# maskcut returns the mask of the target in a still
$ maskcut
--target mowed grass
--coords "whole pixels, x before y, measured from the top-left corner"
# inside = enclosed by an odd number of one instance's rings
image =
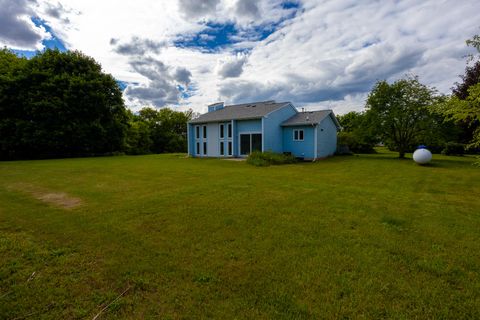
[[[240,162],[211,159],[190,159],[180,155],[160,155],[7,162],[0,163],[0,318],[71,319],[91,319],[107,306],[98,319],[132,318],[187,319],[317,319],[321,318],[464,319],[480,318],[480,168],[474,166],[472,157],[446,157],[435,155],[432,165],[421,167],[408,160],[395,159],[396,155],[382,150],[380,154],[332,158],[318,162],[259,168]]]

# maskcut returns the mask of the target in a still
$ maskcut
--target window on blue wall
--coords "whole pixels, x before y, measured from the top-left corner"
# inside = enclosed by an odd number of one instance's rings
[[[228,130],[228,138],[232,138],[232,125],[230,122],[227,126]]]
[[[224,149],[224,143],[222,140],[220,143],[220,155],[224,156],[223,155],[225,154]]]
[[[220,124],[220,138],[224,138],[224,124]]]
[[[203,126],[203,138],[206,139],[207,137],[207,126]]]
[[[199,139],[200,137],[200,127],[198,126],[196,126],[196,139]]]
[[[297,129],[293,131],[293,140],[296,141],[303,141],[304,139],[304,130],[301,130]]]
[[[200,144],[198,141],[196,144],[196,154],[199,155],[200,153]]]
[[[203,155],[206,155],[207,153],[207,144],[205,141],[203,144]]]
[[[232,143],[230,140],[228,143],[228,155],[231,156],[232,154]]]

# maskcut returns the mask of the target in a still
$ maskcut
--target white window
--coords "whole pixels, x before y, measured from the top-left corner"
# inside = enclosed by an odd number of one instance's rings
[[[228,138],[232,138],[232,124],[230,123],[228,123],[227,128],[228,134]]]
[[[199,155],[200,155],[200,144],[198,141],[196,144],[196,154]]]
[[[207,155],[207,142],[203,142],[203,155]]]
[[[304,130],[299,129],[295,129],[294,131],[293,129],[293,140],[296,141],[303,141],[304,139]]]
[[[228,141],[228,155],[231,156],[232,156],[232,148],[233,150],[232,145],[232,141]]]
[[[222,157],[225,153],[224,143],[222,140],[220,143],[220,155],[222,155]]]
[[[203,138],[206,139],[207,137],[207,126],[203,126]]]
[[[196,139],[199,139],[200,137],[200,128],[201,127],[197,126],[194,128],[196,129],[196,133],[195,135]]]
[[[220,124],[220,133],[219,135],[222,140],[224,137],[224,124]]]

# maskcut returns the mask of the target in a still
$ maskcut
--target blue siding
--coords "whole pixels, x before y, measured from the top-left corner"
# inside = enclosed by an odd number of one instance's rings
[[[292,106],[286,106],[271,113],[267,115],[263,118],[263,151],[270,151],[280,153],[284,151],[282,134],[282,130],[281,123],[288,119],[297,113],[296,109]]]
[[[188,124],[188,139],[189,155],[193,157],[195,156],[195,142],[194,133],[195,135],[194,129],[194,125],[190,124]]]
[[[254,120],[238,120],[236,121],[237,125],[237,133],[235,137],[238,139],[238,134],[246,132],[256,132],[261,133],[262,129],[261,130],[262,125],[260,119],[256,119]]]
[[[297,126],[293,127],[283,127],[283,152],[291,152],[295,157],[300,157],[307,159],[314,159],[314,152],[315,136],[314,138],[315,131],[314,127],[310,126]],[[304,130],[304,141],[293,141],[293,131],[299,129]]]
[[[330,115],[320,122],[317,129],[317,157],[321,158],[330,156],[334,154],[336,150],[337,146],[337,128]]]
[[[233,149],[232,151],[233,157],[238,157],[238,121],[234,120],[230,122],[234,125],[232,125],[232,141]]]

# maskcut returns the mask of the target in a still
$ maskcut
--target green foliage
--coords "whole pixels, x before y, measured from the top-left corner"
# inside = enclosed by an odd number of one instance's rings
[[[442,154],[447,155],[463,155],[465,152],[465,145],[460,143],[454,142],[449,142],[445,144],[445,148],[442,150]]]
[[[371,122],[371,126],[376,130],[377,134],[384,143],[391,149],[399,152],[399,157],[403,158],[406,152],[411,151],[412,147],[419,144],[424,144],[426,139],[437,133],[441,124],[437,120],[432,111],[432,106],[441,98],[436,95],[434,90],[420,83],[417,77],[409,77],[411,78],[402,79],[390,84],[385,81],[379,81],[374,87],[367,100],[366,107],[367,111],[366,115]]]
[[[471,140],[467,147],[468,148],[480,148],[480,83],[470,86],[467,91],[469,93],[465,99],[461,99],[455,95],[453,95],[448,99],[437,105],[437,109],[445,115],[450,120],[458,122],[466,122],[473,127],[473,131]]]
[[[151,108],[143,108],[136,114],[130,113],[129,128],[127,138],[127,147],[126,152],[129,154],[141,154],[171,152],[187,152],[187,122],[192,118],[192,111],[182,112],[176,111],[166,108],[158,110]]]
[[[297,162],[296,158],[292,155],[282,154],[278,153],[270,152],[253,151],[247,158],[247,163],[256,166],[267,166],[274,165],[289,164]]]
[[[347,146],[350,151],[354,153],[364,153],[366,154],[371,153],[375,153],[374,144],[370,141],[366,141],[364,137],[358,131],[350,132],[340,131],[337,136],[338,142],[339,147],[343,146]]]
[[[75,51],[62,53],[57,50],[47,50],[29,60],[18,58],[7,50],[1,50],[0,58],[0,159],[37,158],[102,154],[123,151],[127,124],[127,116],[120,89],[112,76],[102,72],[100,65],[91,58]]]
[[[371,122],[369,122],[365,113],[354,112],[350,112],[341,116],[336,116],[343,130],[338,135],[338,141],[339,149],[345,148],[346,145],[351,152],[358,153],[375,153],[374,147],[377,140]]]

